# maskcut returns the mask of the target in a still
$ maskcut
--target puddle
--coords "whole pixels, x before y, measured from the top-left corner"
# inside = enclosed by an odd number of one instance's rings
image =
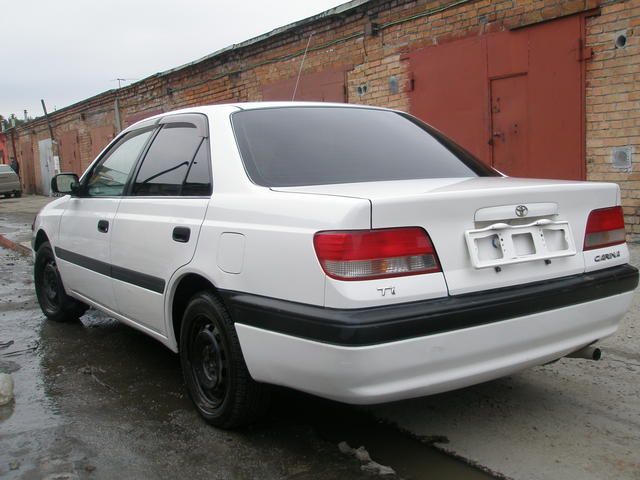
[[[381,423],[370,414],[357,407],[335,403],[291,391],[282,391],[278,393],[279,403],[274,415],[290,422],[308,422],[320,438],[335,445],[336,450],[341,442],[345,442],[352,448],[365,447],[374,462],[393,468],[398,478],[417,480],[463,480],[486,480],[498,478],[468,463],[445,453],[432,446],[435,441],[447,441],[437,437],[419,439],[399,430],[394,426]],[[352,458],[346,454],[344,458]]]
[[[38,356],[39,342],[36,336],[41,323],[39,312],[35,308],[32,289],[30,284],[31,265],[13,254],[6,254],[4,249],[1,259],[0,275],[2,279],[0,283],[0,347],[0,372],[11,374],[14,380],[15,401],[0,407],[1,437],[24,433],[43,424],[55,424],[56,420],[49,401],[44,394],[43,376]],[[12,281],[14,276],[25,280],[18,282]]]

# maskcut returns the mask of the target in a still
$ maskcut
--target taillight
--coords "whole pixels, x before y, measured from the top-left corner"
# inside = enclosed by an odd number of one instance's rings
[[[435,251],[428,234],[422,228],[410,227],[392,229],[318,232],[313,239],[317,256],[323,269],[328,276],[341,280],[361,280],[421,274],[441,271]]]
[[[594,210],[590,213],[587,222],[583,250],[590,250],[620,244],[625,242],[625,228],[622,208],[621,206],[612,207]]]

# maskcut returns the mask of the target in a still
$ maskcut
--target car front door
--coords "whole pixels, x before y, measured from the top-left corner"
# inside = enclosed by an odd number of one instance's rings
[[[55,253],[58,260],[58,266],[68,292],[110,310],[114,310],[116,305],[111,277],[110,239],[112,234],[114,218],[125,187],[135,164],[150,139],[155,127],[151,126],[127,133],[115,142],[92,168],[82,180],[80,194],[70,197],[60,222],[59,234],[55,247]]]
[[[119,313],[161,336],[166,336],[164,305],[166,287],[173,273],[192,259],[211,194],[211,166],[207,117],[199,114],[179,114],[165,117],[159,123],[159,130],[144,157],[138,166],[128,194],[123,197],[118,208],[111,240],[111,259],[113,266],[113,284]]]

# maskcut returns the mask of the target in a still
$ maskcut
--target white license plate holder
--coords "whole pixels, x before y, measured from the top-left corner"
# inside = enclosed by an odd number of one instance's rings
[[[565,221],[554,221],[543,219],[529,224],[521,225],[511,225],[504,223],[497,223],[484,228],[465,231],[465,237],[472,265],[477,269],[571,256],[576,254],[575,244],[569,223]]]

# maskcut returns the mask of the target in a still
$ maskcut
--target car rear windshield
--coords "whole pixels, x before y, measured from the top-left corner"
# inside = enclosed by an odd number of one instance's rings
[[[270,187],[279,187],[434,178],[494,176],[495,172],[482,164],[468,153],[433,129],[415,118],[396,112],[364,108],[330,107],[283,107],[239,111],[232,115],[232,121],[240,151],[247,173],[254,183]]]

